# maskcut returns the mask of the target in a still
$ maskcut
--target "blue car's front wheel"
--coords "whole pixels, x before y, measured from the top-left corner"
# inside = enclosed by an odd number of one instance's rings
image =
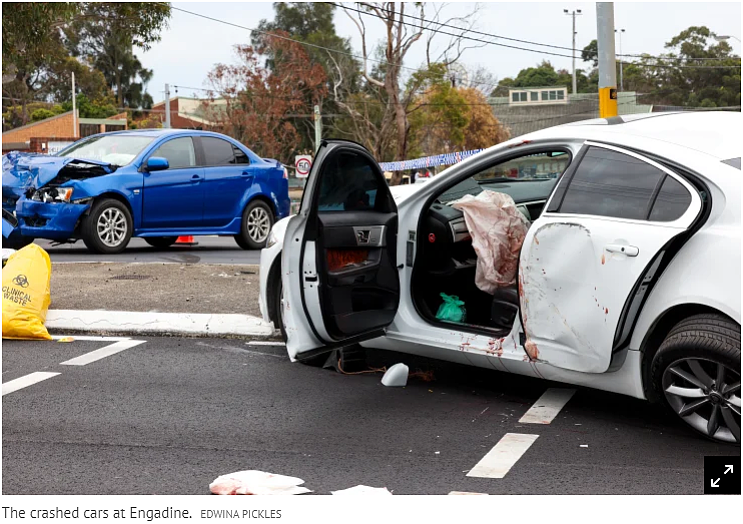
[[[121,201],[110,198],[105,198],[94,203],[89,213],[84,219],[81,225],[81,235],[86,246],[90,251],[101,254],[113,254],[122,252],[127,246],[132,235],[133,223],[131,215],[126,205]]]

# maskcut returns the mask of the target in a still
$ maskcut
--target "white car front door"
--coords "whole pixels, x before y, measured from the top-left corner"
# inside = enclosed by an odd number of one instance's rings
[[[543,214],[534,222],[525,239],[520,258],[519,281],[522,321],[526,337],[525,348],[530,357],[564,369],[592,373],[608,371],[614,350],[622,349],[641,305],[686,232],[695,224],[701,213],[702,201],[699,193],[691,183],[666,167],[635,153],[611,146],[587,142],[576,160],[559,182]]]
[[[287,337],[287,350],[292,359],[304,359],[333,348],[381,336],[397,314],[400,292],[396,250],[398,227],[397,209],[380,167],[366,149],[352,142],[333,140],[322,143],[308,179],[299,213],[289,221],[284,239],[282,260],[283,316]]]

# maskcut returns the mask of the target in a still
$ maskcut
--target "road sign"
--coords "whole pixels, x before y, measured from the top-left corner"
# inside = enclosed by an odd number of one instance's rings
[[[295,158],[296,178],[307,178],[311,169],[312,163],[312,156],[308,155],[296,155]]]

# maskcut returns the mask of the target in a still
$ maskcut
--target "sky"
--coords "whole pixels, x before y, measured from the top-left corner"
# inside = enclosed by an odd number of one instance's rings
[[[250,44],[250,31],[174,10],[168,26],[162,33],[162,39],[145,52],[135,49],[144,67],[155,71],[147,89],[156,101],[164,100],[164,83],[171,84],[171,96],[176,96],[174,85],[178,87],[178,96],[204,96],[205,92],[193,88],[208,88],[207,75],[217,63],[236,63],[235,44]],[[581,10],[582,14],[576,17],[576,48],[581,49],[597,36],[595,3],[561,1],[549,2],[522,2],[447,3],[442,10],[442,19],[471,12],[479,5],[475,30],[495,35],[570,48],[572,18],[562,10]],[[625,54],[649,53],[655,55],[665,52],[664,45],[676,35],[692,25],[704,25],[719,35],[741,36],[741,2],[689,2],[614,2],[615,29],[626,29],[622,36],[621,52]],[[491,45],[480,48],[466,50],[460,61],[468,68],[484,67],[498,79],[515,76],[521,69],[534,66],[546,58],[557,68],[571,69],[573,59]],[[261,19],[274,19],[272,2],[174,2],[172,6],[251,28],[257,27]],[[361,42],[356,26],[341,9],[335,8],[336,32],[343,37],[350,37],[354,51],[360,54]],[[404,66],[418,68],[425,63],[425,45],[422,38],[410,51]],[[367,17],[368,41],[376,42],[384,37],[382,22]],[[569,55],[570,51],[528,45],[495,38],[494,42]],[[741,43],[731,37],[728,41],[736,54],[741,55]],[[444,44],[445,35],[438,35],[434,41]],[[588,66],[576,58],[576,68]],[[619,41],[617,37],[616,49],[619,54]]]

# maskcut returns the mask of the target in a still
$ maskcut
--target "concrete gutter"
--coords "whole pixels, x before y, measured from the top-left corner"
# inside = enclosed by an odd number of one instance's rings
[[[97,310],[49,310],[45,322],[47,329],[53,332],[90,332],[132,335],[179,335],[203,337],[224,337],[229,336],[259,338],[270,338],[275,336],[273,325],[256,316],[237,314],[207,314],[185,313],[140,312]]]

